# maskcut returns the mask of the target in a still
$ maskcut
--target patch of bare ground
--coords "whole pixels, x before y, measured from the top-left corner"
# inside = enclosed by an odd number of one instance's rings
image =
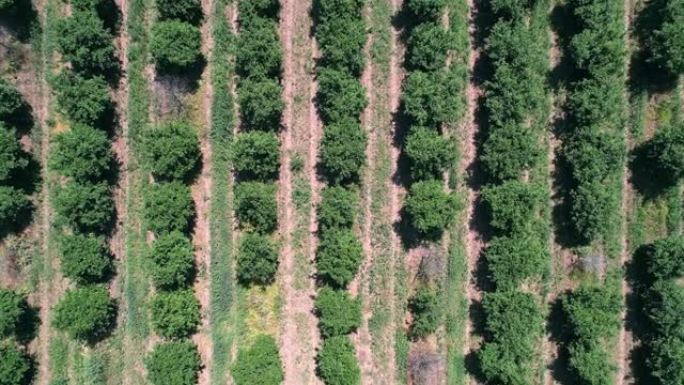
[[[315,373],[315,355],[320,342],[316,318],[313,312],[316,291],[313,267],[315,258],[317,222],[314,208],[319,200],[321,185],[316,175],[317,152],[322,129],[314,103],[317,90],[313,71],[316,54],[315,42],[310,35],[311,23],[310,12],[312,4],[310,0],[281,0],[280,33],[284,55],[283,83],[285,108],[282,121],[283,127],[281,135],[280,216],[280,230],[283,240],[278,278],[282,289],[283,304],[280,337],[280,351],[285,373],[284,385],[300,385],[321,384]],[[308,212],[301,213],[294,208],[293,189],[294,178],[291,158],[295,153],[303,163],[302,172],[306,175],[301,179],[308,185],[310,197]],[[295,239],[294,233],[301,233],[303,239]]]

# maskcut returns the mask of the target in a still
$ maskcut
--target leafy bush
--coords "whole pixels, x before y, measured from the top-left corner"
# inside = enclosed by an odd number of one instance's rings
[[[608,287],[588,286],[581,286],[573,292],[561,298],[561,303],[563,310],[566,315],[568,331],[575,340],[583,341],[614,336],[620,328],[620,312],[622,308],[620,293]]]
[[[488,210],[491,217],[491,225],[500,232],[506,234],[519,233],[523,231],[530,230],[535,220],[540,216],[540,206],[546,202],[544,188],[545,187],[515,180],[511,180],[499,185],[493,185],[485,187],[482,192],[482,199]]]
[[[684,73],[684,21],[684,2],[681,0],[665,0],[657,3],[661,8],[660,12],[661,18],[660,22],[656,29],[650,32],[647,41],[647,46],[651,51],[654,60],[664,65],[668,70],[674,74],[680,74]]]
[[[279,127],[281,115],[284,108],[284,103],[281,97],[282,89],[277,80],[260,78],[258,79],[245,79],[240,81],[238,85],[238,96],[242,123],[246,128],[267,131],[277,131]]]
[[[465,77],[455,71],[436,71],[432,72],[412,71],[407,77],[404,83],[403,95],[404,111],[415,125],[439,129],[441,124],[456,121],[465,108],[463,100],[450,96],[459,94],[465,87]]]
[[[0,385],[23,385],[29,383],[29,379],[31,371],[31,364],[29,358],[14,345],[8,342],[2,342],[0,345]],[[0,10],[2,8],[0,2]]]
[[[440,324],[442,316],[441,304],[439,300],[439,296],[436,290],[427,286],[420,286],[414,295],[409,299],[408,306],[413,316],[413,320],[410,329],[410,333],[413,338],[424,338],[436,331]]]
[[[200,305],[192,290],[187,289],[175,291],[158,293],[151,302],[152,325],[157,334],[166,338],[183,338],[188,337],[195,332],[200,322]]]
[[[356,385],[360,384],[360,369],[357,361],[355,349],[353,345],[347,336],[338,336],[324,340],[320,351],[317,358],[319,375],[326,385]]]
[[[201,58],[201,36],[198,28],[186,22],[175,20],[157,22],[153,27],[150,45],[150,50],[159,71],[167,73],[183,72],[188,70],[198,63]]]
[[[279,1],[275,0],[238,0],[238,14],[243,25],[247,24],[256,18],[265,18],[274,19],[278,16],[279,6],[280,6]]]
[[[644,300],[644,310],[649,319],[652,326],[651,332],[671,338],[676,338],[684,341],[684,319],[680,316],[684,310],[684,288],[674,280],[667,279],[655,282],[646,293]]]
[[[330,20],[347,19],[358,19],[362,18],[362,13],[364,4],[364,0],[316,0],[315,7],[318,11],[318,19],[319,24],[323,24],[332,21]]]
[[[22,318],[26,313],[28,309],[28,305],[24,296],[11,290],[0,288],[0,338],[8,337],[12,334],[16,333],[17,328]]]
[[[22,215],[30,209],[31,204],[27,196],[21,191],[12,187],[6,186],[0,186],[0,229],[3,231],[10,229],[18,223]]]
[[[491,275],[491,279],[496,286],[497,290],[512,290],[517,288],[528,279],[540,277],[546,272],[549,259],[549,254],[544,243],[539,235],[532,232],[516,234],[510,237],[503,236],[495,237],[490,241],[485,253]]]
[[[54,88],[56,92],[57,105],[60,111],[71,121],[75,123],[96,127],[107,123],[105,120],[109,117],[113,109],[108,87],[107,83],[102,77],[98,76],[86,78],[66,71],[55,78],[54,82]]]
[[[237,218],[243,228],[247,228],[263,234],[272,232],[277,227],[277,215],[276,186],[273,184],[268,184],[257,182],[244,182],[237,185],[235,194],[236,200],[235,209]]]
[[[648,144],[648,156],[658,175],[658,179],[666,182],[671,185],[675,184],[684,177],[684,126],[679,126],[658,131],[651,141]]]
[[[86,183],[70,182],[58,190],[54,204],[57,215],[66,225],[70,226],[76,230],[86,233],[91,232],[104,233],[109,230],[113,222],[115,214],[115,208],[110,188],[105,182],[95,183]]]
[[[405,209],[410,224],[418,233],[422,237],[431,239],[435,239],[440,237],[445,229],[452,221],[458,208],[458,203],[456,197],[445,192],[442,181],[432,181],[423,181],[415,183],[411,186],[410,192],[406,200]]]
[[[647,268],[649,273],[655,280],[662,279],[669,279],[684,276],[684,237],[678,236],[673,236],[661,240],[657,240],[651,245],[647,246],[648,260],[648,264]]]
[[[266,181],[277,178],[280,165],[280,143],[278,138],[275,133],[254,131],[255,132],[247,132],[237,135],[232,145],[233,163],[235,171],[244,179],[254,179],[262,181]]]
[[[98,74],[105,75],[115,70],[118,65],[114,55],[113,37],[105,27],[103,22],[95,13],[86,11],[76,11],[73,15],[62,20],[57,25],[57,47],[65,61],[69,61],[76,72],[87,74]]]
[[[352,281],[358,270],[363,258],[363,252],[362,247],[358,239],[351,230],[335,230],[326,232],[322,237],[318,247],[317,254],[316,264],[318,275],[327,282],[335,287],[340,288],[346,287],[348,283]]]
[[[542,150],[538,140],[538,135],[529,129],[517,124],[506,124],[505,126],[492,130],[483,144],[483,153],[481,157],[483,168],[486,174],[492,181],[497,182],[519,178],[525,170],[529,170],[535,165],[542,155]]]
[[[103,178],[111,169],[113,159],[109,140],[104,132],[87,126],[79,125],[73,125],[70,130],[56,135],[50,153],[49,163],[52,169],[67,177],[71,177],[78,181],[98,180]]]
[[[328,287],[323,287],[319,291],[315,304],[315,308],[319,318],[319,327],[324,338],[345,335],[353,332],[361,325],[361,301],[357,298],[352,298],[348,292],[344,290],[335,290]]]
[[[360,115],[367,105],[366,92],[358,79],[349,74],[331,69],[321,69],[318,74],[319,87],[318,94],[318,100],[319,108],[323,121],[327,124],[338,123],[350,120],[358,122],[360,119]]]
[[[412,12],[420,21],[434,21],[438,20],[444,11],[447,4],[447,0],[408,0],[405,7]]]
[[[506,0],[492,0],[491,5],[492,11],[504,18],[510,19],[511,18],[517,18],[523,16],[525,11],[528,10],[533,3],[532,1]]]
[[[328,186],[322,192],[322,200],[318,207],[318,225],[321,232],[324,233],[331,229],[352,228],[358,207],[358,196],[357,192],[341,186]]]
[[[236,70],[242,77],[258,76],[262,76],[271,78],[279,75],[281,71],[282,59],[282,53],[281,46],[277,29],[277,23],[273,21],[259,18],[251,22],[247,27],[240,30],[239,37],[236,42],[236,51],[235,55],[236,63]]]
[[[678,384],[684,382],[684,362],[681,358],[684,354],[684,340],[676,338],[663,338],[655,341],[650,344],[651,353],[648,358],[647,362],[652,371],[651,373],[663,384]]]
[[[612,359],[607,351],[598,342],[586,342],[582,343],[574,343],[569,346],[570,358],[570,367],[575,373],[579,379],[579,383],[589,385],[610,385],[614,383],[614,379],[616,367],[611,362]]]
[[[263,285],[271,283],[274,279],[278,268],[278,252],[272,243],[266,236],[248,233],[242,239],[237,260],[237,278],[244,284],[259,284]]]
[[[173,231],[186,232],[195,214],[195,209],[191,194],[189,187],[179,182],[168,182],[151,185],[146,192],[144,198],[144,215],[149,229],[153,232],[159,234],[167,233]]]
[[[332,19],[323,24],[319,25],[316,30],[316,37],[322,52],[322,57],[321,64],[327,68],[351,74],[357,76],[362,72],[365,64],[365,59],[363,53],[363,49],[366,43],[367,37],[365,24],[362,18],[355,19],[343,18],[338,19]]]
[[[97,286],[86,287],[69,290],[58,303],[55,307],[54,314],[53,324],[57,329],[65,332],[72,338],[84,341],[95,341],[105,336],[111,329],[115,320],[116,314],[116,307],[114,301],[110,298],[106,288]]]
[[[197,24],[201,20],[203,15],[200,0],[156,0],[156,8],[159,12],[159,16],[161,20],[168,20],[173,19],[188,22],[192,24]]]
[[[366,155],[365,151],[367,139],[367,136],[362,127],[357,123],[348,120],[326,126],[320,146],[320,165],[328,180],[333,183],[341,183],[358,181],[361,169],[365,163]]]
[[[410,67],[415,70],[432,71],[437,71],[445,66],[448,52],[451,47],[451,42],[452,38],[447,30],[437,21],[433,23],[424,23],[417,26],[412,30],[407,42],[408,57],[407,62]]]
[[[158,289],[165,290],[170,290],[177,289],[186,285],[190,280],[194,272],[194,248],[189,238],[179,231],[171,231],[171,232],[160,235],[152,245],[149,256],[152,264],[151,273],[153,282]]]
[[[104,238],[91,235],[77,234],[62,237],[60,244],[61,268],[62,274],[66,277],[75,281],[80,284],[102,282],[113,270],[112,258],[107,248]]]
[[[179,180],[189,178],[199,162],[200,156],[199,144],[196,132],[190,125],[182,122],[169,122],[154,129],[146,131],[143,139],[144,149],[143,156],[148,167],[156,178],[164,180]]]
[[[145,365],[147,369],[149,381],[155,385],[196,385],[198,378],[198,373],[201,367],[201,360],[196,346],[190,342],[186,341],[175,341],[171,342],[158,344],[150,354],[145,358]]]
[[[252,345],[247,349],[240,349],[236,360],[232,370],[232,376],[236,385],[250,385],[254,384],[271,385],[280,385],[284,379],[284,375],[278,347],[274,338],[268,335],[258,335]]]
[[[436,131],[431,129],[419,127],[413,127],[406,141],[405,151],[410,163],[410,172],[413,180],[437,179],[441,178],[442,174],[456,158],[456,148],[451,142]]]
[[[588,129],[579,131],[574,134],[565,142],[564,155],[570,164],[573,177],[580,184],[585,184],[604,180],[608,177],[615,175],[617,171],[622,165],[625,153],[623,140],[616,134],[612,134],[595,130]]]
[[[617,209],[616,197],[611,192],[609,187],[599,182],[595,182],[580,185],[570,192],[570,210],[571,222],[575,233],[580,239],[586,243],[596,238],[603,232],[610,222],[612,213]]]
[[[0,121],[0,182],[5,182],[11,178],[16,172],[25,168],[28,164],[28,160],[24,154],[14,129],[8,129]]]
[[[0,78],[0,122],[4,122],[10,124],[16,122],[16,120],[21,118],[21,115],[25,112],[28,107],[21,93],[10,83]],[[2,9],[1,4],[0,9]]]

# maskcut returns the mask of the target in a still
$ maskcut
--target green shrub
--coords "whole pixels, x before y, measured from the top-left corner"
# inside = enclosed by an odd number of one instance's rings
[[[440,237],[445,229],[453,220],[458,208],[458,202],[455,196],[448,194],[445,190],[442,181],[422,181],[413,184],[405,203],[405,209],[410,225],[417,231],[419,236],[424,238],[435,239]]]
[[[112,112],[112,104],[107,83],[103,78],[99,76],[86,78],[66,71],[55,78],[54,85],[58,109],[72,122],[89,126],[96,127],[107,123],[106,120]]]
[[[78,181],[98,180],[103,178],[110,172],[113,161],[110,142],[104,132],[87,126],[79,125],[73,125],[70,130],[56,135],[50,153],[49,163],[51,168],[65,176],[73,178]]]
[[[60,244],[61,270],[64,276],[80,284],[84,284],[101,282],[109,276],[113,269],[112,258],[103,237],[99,237],[91,235],[77,234],[62,237]]]
[[[358,79],[349,74],[331,69],[321,69],[318,74],[319,87],[318,94],[318,100],[319,108],[323,121],[327,124],[338,123],[350,120],[358,122],[361,114],[367,104],[366,92]]]
[[[367,136],[363,129],[359,124],[352,121],[345,121],[326,126],[323,135],[320,146],[320,165],[328,180],[332,183],[339,183],[354,182],[359,180],[361,169],[365,163],[366,157],[365,151],[367,140]]]
[[[413,320],[410,329],[411,338],[422,339],[435,332],[440,325],[442,318],[441,304],[439,300],[439,296],[436,290],[427,286],[420,286],[414,295],[409,299],[408,303],[409,309],[413,316]]]
[[[488,245],[485,254],[492,280],[498,290],[511,290],[516,289],[528,279],[540,278],[546,273],[550,256],[540,235],[532,232],[514,234],[509,237],[503,236],[493,238]]]
[[[255,340],[249,348],[240,350],[232,369],[232,376],[236,385],[250,385],[254,384],[269,385],[279,385],[284,381],[284,376],[278,346],[274,338],[267,335],[258,335]]]
[[[83,341],[96,341],[108,334],[114,323],[116,316],[116,306],[114,301],[110,298],[106,288],[98,286],[88,286],[67,291],[63,297],[54,308],[53,326],[59,330],[66,332],[71,338]]]
[[[160,20],[169,20],[173,19],[188,22],[192,24],[197,24],[202,18],[203,14],[201,4],[199,0],[156,0],[156,8],[159,12],[159,16]]]
[[[356,213],[358,209],[358,192],[341,186],[330,186],[323,189],[321,202],[318,207],[318,225],[321,232],[324,233],[332,229],[351,228],[354,223]]]
[[[615,175],[622,165],[625,153],[623,139],[617,135],[589,129],[584,129],[572,135],[569,140],[565,142],[564,155],[570,164],[571,171],[574,178],[579,184],[585,184],[604,180],[608,177]]]
[[[506,234],[519,233],[523,231],[530,230],[536,219],[540,217],[540,207],[547,202],[543,186],[523,182],[515,180],[511,180],[499,185],[493,185],[485,187],[482,191],[482,200],[486,206],[491,217],[491,225],[500,232]]]
[[[275,19],[278,15],[280,5],[278,0],[238,0],[238,14],[243,25],[247,24],[257,18]]]
[[[363,51],[367,38],[366,27],[363,18],[353,19],[342,18],[340,19],[332,19],[323,24],[319,25],[316,31],[317,42],[321,48],[322,54],[321,65],[327,68],[351,74],[357,77],[363,71],[365,63],[365,59]]]
[[[327,231],[322,237],[318,246],[316,264],[318,275],[327,282],[335,287],[340,288],[346,287],[353,279],[357,273],[363,258],[363,253],[362,246],[352,230],[341,230]]]
[[[684,340],[676,338],[663,338],[650,343],[651,352],[647,362],[652,371],[651,373],[659,380],[661,384],[681,384],[684,380],[684,360],[681,359],[684,355]]]
[[[316,0],[315,7],[318,11],[319,24],[323,24],[332,20],[345,19],[359,19],[363,17],[362,13],[364,4],[364,0]]]
[[[3,79],[0,78],[0,122],[4,122],[10,124],[21,118],[21,115],[25,112],[28,107],[21,93],[11,84]],[[0,9],[2,9],[1,4]]]
[[[567,317],[567,327],[570,334],[576,340],[583,341],[614,336],[618,332],[620,325],[620,312],[622,308],[622,303],[620,293],[608,287],[588,286],[581,286],[573,292],[562,297],[561,302],[563,310]]]
[[[328,287],[324,287],[319,290],[315,303],[315,309],[319,317],[319,327],[324,338],[345,335],[353,332],[361,325],[361,301],[357,298],[352,298],[346,290],[335,290]]]
[[[0,186],[0,230],[4,231],[8,230],[17,225],[22,215],[26,213],[31,207],[31,203],[26,195],[22,191],[10,186]]]
[[[7,182],[16,172],[25,168],[28,164],[28,160],[24,154],[14,129],[8,129],[0,121],[0,182]]]
[[[257,182],[242,182],[237,185],[235,191],[235,210],[237,218],[242,228],[251,229],[259,233],[269,233],[275,230],[277,225],[277,215],[276,186],[273,184],[268,184]]]
[[[444,68],[446,65],[446,61],[452,38],[449,32],[437,20],[433,23],[424,23],[415,27],[411,32],[407,42],[408,57],[407,62],[410,67],[415,70],[434,71]]]
[[[0,385],[23,385],[29,383],[29,378],[31,374],[31,363],[28,357],[14,345],[8,342],[0,342]]]
[[[455,96],[465,88],[465,77],[456,71],[438,71],[432,72],[412,71],[405,80],[403,92],[404,111],[415,125],[438,129],[443,123],[454,122],[458,120],[465,108],[463,100]]]
[[[164,180],[180,180],[189,178],[196,168],[200,158],[199,142],[195,129],[188,124],[181,122],[170,122],[160,126],[153,130],[146,131],[143,139],[144,149],[143,156],[147,166],[155,177]]]
[[[111,228],[115,215],[115,209],[110,187],[105,182],[95,183],[84,183],[70,182],[58,190],[54,204],[56,213],[63,223],[83,233],[91,232],[104,233]]]
[[[145,358],[145,365],[147,369],[149,381],[154,385],[196,385],[198,378],[198,373],[201,367],[201,360],[196,346],[190,342],[186,341],[175,341],[173,342],[163,343],[156,345],[153,351]]]
[[[271,78],[276,77],[280,74],[282,63],[282,51],[276,22],[272,20],[268,20],[259,18],[250,23],[247,28],[242,28],[239,33],[239,37],[236,42],[236,49],[235,56],[237,73],[244,77],[257,76],[262,76]]]
[[[0,288],[0,338],[8,337],[16,332],[24,315],[25,315],[28,310],[28,304],[24,296],[11,290]]]
[[[575,343],[569,346],[570,357],[570,361],[569,365],[579,379],[579,383],[589,385],[610,385],[614,383],[614,379],[616,368],[611,362],[612,359],[606,350],[598,342],[590,342],[588,343]]]
[[[674,280],[661,280],[656,282],[649,288],[644,298],[644,310],[649,319],[652,326],[651,331],[660,335],[684,340],[684,320],[681,315],[684,310],[684,287]]]
[[[538,135],[530,129],[517,124],[509,124],[492,130],[483,144],[482,156],[480,157],[482,162],[484,171],[488,177],[497,182],[518,178],[523,174],[525,170],[530,170],[537,162],[543,154],[541,147],[538,140]]]
[[[656,280],[663,279],[667,279],[684,276],[684,237],[678,236],[672,236],[664,239],[657,240],[647,248],[648,254],[648,264],[647,268],[650,275]]]
[[[492,0],[491,5],[492,11],[502,17],[509,18],[518,18],[524,15],[525,11],[529,10],[529,9],[533,4],[533,2],[525,0],[524,1],[516,0]]]
[[[256,284],[265,285],[274,281],[278,266],[278,252],[272,243],[266,236],[248,233],[242,239],[237,260],[237,278],[244,284]]]
[[[434,21],[439,20],[447,5],[447,0],[408,0],[405,5],[407,9],[411,11],[419,20],[424,22],[429,21]]]
[[[196,331],[200,321],[200,304],[191,289],[182,290],[167,292],[161,292],[157,294],[152,301],[150,306],[152,318],[151,321],[155,332],[162,337],[175,339],[188,337]]]
[[[157,22],[154,26],[153,25],[150,46],[150,50],[153,58],[159,71],[167,73],[172,73],[181,72],[189,70],[201,60],[201,36],[198,28],[186,22],[175,20]]]
[[[276,79],[245,79],[240,81],[238,85],[238,96],[242,123],[246,128],[267,131],[277,131],[279,127],[282,112],[284,108],[284,103],[281,96],[282,88]]]
[[[647,46],[651,51],[654,60],[665,66],[668,70],[674,74],[680,74],[684,73],[684,21],[684,2],[681,0],[666,0],[655,3],[660,5],[661,9],[660,11],[661,19],[658,26],[654,30],[650,31],[647,41]]]
[[[188,284],[194,273],[194,248],[189,238],[179,231],[173,231],[160,235],[153,243],[150,251],[149,256],[152,265],[151,270],[152,279],[157,289],[166,290],[172,290],[180,288]]]
[[[57,47],[64,60],[70,62],[73,69],[80,73],[105,75],[115,70],[118,65],[114,55],[113,37],[106,29],[103,22],[95,13],[86,11],[77,11],[71,16],[61,20],[57,25]]]
[[[675,184],[684,177],[684,125],[681,126],[659,130],[648,145],[648,156],[658,175],[658,179],[666,182],[671,185]]]
[[[355,348],[347,336],[338,336],[324,340],[321,348],[317,357],[318,365],[318,372],[320,377],[326,385],[356,385],[360,384],[360,369],[357,361]]]
[[[436,179],[440,179],[442,175],[457,157],[455,145],[447,139],[434,130],[421,127],[413,127],[406,141],[405,153],[409,160],[411,177],[415,180]]]
[[[189,187],[179,182],[168,182],[151,185],[145,193],[144,198],[144,214],[149,230],[157,234],[162,234],[174,231],[185,232],[187,231],[195,214],[195,209],[191,194]]]
[[[279,171],[280,163],[280,143],[276,133],[255,131],[242,133],[236,136],[232,145],[233,163],[235,171],[239,174],[242,179],[254,179],[262,181],[266,181],[276,179]]]
[[[596,238],[605,231],[611,220],[611,216],[614,211],[618,209],[616,198],[611,192],[609,187],[599,182],[595,182],[580,185],[570,192],[570,211],[571,223],[574,229],[574,232],[583,242],[587,243]]]

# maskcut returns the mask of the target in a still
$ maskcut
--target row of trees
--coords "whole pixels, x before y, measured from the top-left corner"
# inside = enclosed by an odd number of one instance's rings
[[[367,39],[366,25],[363,16],[364,0],[337,1],[333,0],[316,0],[314,4],[315,36],[322,52],[316,74],[319,86],[317,98],[319,112],[324,124],[323,136],[320,145],[318,166],[327,184],[323,191],[317,214],[319,242],[316,259],[317,274],[320,279],[320,285],[315,303],[315,311],[319,318],[319,326],[323,341],[317,357],[318,375],[327,385],[352,385],[360,383],[360,369],[357,361],[355,348],[348,336],[361,325],[361,302],[347,291],[347,287],[356,275],[364,257],[362,246],[353,229],[359,202],[359,185],[361,181],[361,171],[365,163],[366,134],[360,123],[361,114],[367,104],[366,92],[359,79],[365,67],[365,59],[363,49]]]
[[[494,290],[483,297],[484,331],[484,342],[478,354],[480,369],[487,383],[515,385],[534,382],[541,360],[539,345],[543,335],[544,313],[540,296],[521,289],[523,285],[537,282],[545,276],[550,260],[548,249],[548,221],[544,213],[548,198],[546,179],[537,177],[537,169],[543,159],[543,144],[549,103],[546,76],[548,72],[548,30],[546,8],[542,2],[517,2],[495,1],[491,5],[495,21],[486,40],[485,50],[492,67],[491,77],[485,84],[485,107],[487,115],[486,137],[483,143],[481,159],[486,179],[481,198],[488,215],[493,236],[484,253],[487,264],[488,278]]]
[[[273,283],[279,264],[279,251],[272,238],[278,224],[277,186],[280,164],[280,144],[278,133],[283,106],[281,80],[282,52],[278,32],[278,20],[279,2],[275,0],[240,0],[238,4],[239,30],[235,44],[235,68],[239,77],[237,88],[241,117],[241,130],[232,141],[232,163],[237,182],[235,189],[235,211],[240,227],[244,230],[238,250],[236,272],[239,283],[247,287],[254,285],[268,285]],[[285,379],[277,343],[273,336],[262,334],[255,337],[249,345],[240,349],[231,369],[232,377],[236,385],[262,384],[269,385],[279,385]]]

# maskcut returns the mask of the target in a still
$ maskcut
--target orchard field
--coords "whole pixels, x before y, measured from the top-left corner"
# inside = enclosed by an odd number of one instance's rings
[[[0,0],[0,385],[684,385],[684,0]]]

